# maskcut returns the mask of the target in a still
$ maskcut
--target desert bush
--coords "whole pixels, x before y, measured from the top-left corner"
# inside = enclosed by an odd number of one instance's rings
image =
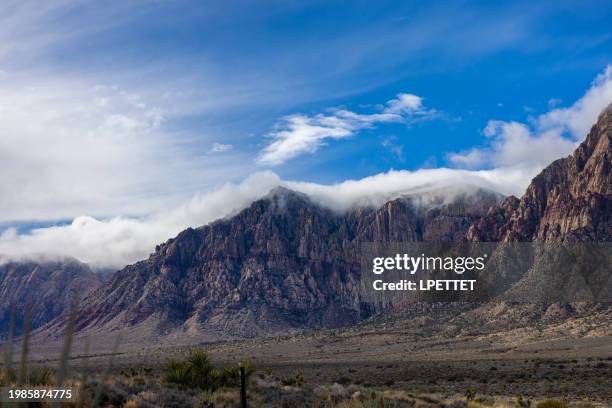
[[[568,408],[568,406],[564,403],[560,401],[556,400],[549,399],[544,401],[537,404],[536,408]]]
[[[225,388],[222,388],[212,393],[210,397],[210,401],[213,407],[225,408],[226,407],[237,407],[240,401],[239,391]]]
[[[339,378],[335,381],[335,382],[342,385],[347,385],[351,383],[351,379],[349,377],[343,376]]]
[[[191,375],[190,368],[188,363],[183,361],[168,361],[165,372],[164,378],[166,382],[173,383],[185,386],[190,386],[192,377]]]
[[[196,388],[213,391],[222,387],[237,387],[239,382],[239,368],[236,366],[217,368],[211,363],[206,353],[202,350],[193,350],[186,361],[169,360],[166,365],[164,376],[164,380],[169,383],[177,384],[189,388]],[[247,377],[251,375],[254,370],[250,362],[246,361],[244,365]]]
[[[53,371],[47,368],[41,367],[31,367],[26,377],[27,384],[33,386],[50,385],[54,385],[54,376]]]
[[[16,370],[11,368],[8,368],[0,372],[0,386],[6,386],[16,382],[17,375]]]
[[[483,395],[476,397],[474,400],[475,403],[486,406],[493,406],[495,402],[495,400],[493,397],[489,396],[484,396]]]
[[[466,398],[467,401],[473,401],[476,395],[476,390],[470,388],[466,390],[464,394]]]
[[[298,373],[293,376],[287,377],[282,377],[281,380],[281,384],[285,386],[291,386],[300,387],[304,384],[304,379],[300,372]]]
[[[531,400],[523,398],[523,396],[519,395],[516,400],[516,405],[520,408],[530,408],[532,404]]]
[[[210,361],[206,353],[202,350],[194,350],[184,364],[187,371],[188,384],[183,385],[189,385],[193,388],[200,388],[205,390],[210,389],[215,389],[220,377],[220,373],[218,371]]]

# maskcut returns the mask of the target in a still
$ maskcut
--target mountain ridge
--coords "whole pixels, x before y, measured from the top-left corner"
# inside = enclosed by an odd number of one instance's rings
[[[207,330],[232,336],[251,337],[302,329],[332,328],[353,324],[377,313],[376,306],[363,301],[359,288],[359,265],[355,257],[362,242],[458,242],[462,241],[507,242],[570,240],[583,241],[609,241],[612,234],[610,219],[610,170],[612,115],[612,105],[603,112],[587,136],[572,155],[555,161],[534,178],[521,198],[511,196],[504,199],[493,193],[480,189],[477,194],[458,194],[449,202],[442,193],[424,206],[421,197],[408,195],[393,199],[378,208],[359,207],[340,214],[315,203],[306,195],[280,186],[236,215],[196,228],[188,228],[156,248],[149,258],[119,270],[102,286],[88,296],[77,319],[77,330],[82,332],[148,328],[153,332],[163,335],[178,331],[183,333]],[[508,277],[507,285],[525,286],[523,280],[539,275],[532,269],[519,276]],[[59,333],[66,318],[59,316],[43,329],[50,333]]]
[[[354,258],[362,241],[391,241],[454,240],[459,230],[465,232],[470,224],[501,198],[495,194],[481,189],[477,199],[460,195],[454,201],[424,210],[409,196],[393,199],[378,209],[360,208],[341,215],[310,201],[308,196],[280,187],[235,216],[197,228],[189,228],[157,247],[155,252],[147,259],[118,271],[105,286],[90,295],[77,322],[78,330],[131,327],[157,320],[161,331],[166,330],[166,323],[188,330],[202,327],[231,334],[253,336],[283,331],[288,328],[312,328],[337,327],[355,323],[375,313],[373,307],[362,302],[359,292],[359,259]]]

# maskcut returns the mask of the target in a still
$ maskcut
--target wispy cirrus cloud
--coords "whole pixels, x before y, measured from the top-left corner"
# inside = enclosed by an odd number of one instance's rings
[[[364,114],[338,108],[330,109],[328,113],[322,113],[311,116],[298,114],[285,117],[269,135],[272,140],[263,150],[257,160],[260,164],[275,166],[302,154],[315,152],[331,140],[345,139],[353,136],[361,130],[374,128],[380,124],[389,123],[402,123],[407,125],[426,120],[431,120],[439,116],[439,112],[434,109],[426,108],[423,104],[423,98],[414,94],[404,93],[399,93],[396,97],[388,101],[383,109],[377,112]]]

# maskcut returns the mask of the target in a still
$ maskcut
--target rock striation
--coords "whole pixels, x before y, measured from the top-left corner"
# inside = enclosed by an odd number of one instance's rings
[[[470,227],[467,236],[472,241],[508,242],[513,241],[546,241],[564,239],[579,241],[612,241],[612,149],[611,145],[612,133],[612,103],[601,114],[584,141],[578,147],[572,155],[555,161],[534,178],[520,200],[515,197],[509,197],[499,205],[491,208],[486,216]]]
[[[147,259],[118,271],[109,282],[91,295],[86,303],[77,323],[79,330],[89,330],[103,327],[107,329],[154,325],[158,332],[166,332],[179,328],[186,330],[203,328],[237,336],[258,336],[292,329],[337,327],[355,323],[374,313],[373,306],[362,301],[360,290],[360,267],[359,250],[362,242],[452,241],[464,235],[472,223],[500,200],[500,195],[489,191],[473,189],[469,192],[449,196],[447,191],[434,191],[425,206],[420,197],[405,195],[389,201],[380,208],[359,208],[340,214],[313,203],[308,196],[283,188],[276,188],[266,198],[257,201],[237,215],[196,229],[190,228],[157,247],[155,252]]]

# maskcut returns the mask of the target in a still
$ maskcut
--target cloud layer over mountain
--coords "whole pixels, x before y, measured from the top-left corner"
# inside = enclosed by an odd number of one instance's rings
[[[525,123],[490,121],[484,130],[487,146],[449,155],[450,162],[462,167],[482,168],[478,170],[451,168],[424,169],[413,171],[390,171],[358,180],[350,180],[328,185],[283,180],[273,172],[257,172],[240,183],[229,183],[214,191],[197,195],[186,203],[164,207],[174,209],[153,211],[141,217],[121,217],[98,219],[88,216],[77,217],[68,225],[37,228],[21,234],[14,228],[8,228],[0,236],[0,253],[14,258],[35,254],[49,256],[73,256],[96,267],[119,267],[146,257],[160,243],[187,227],[199,226],[239,211],[277,186],[282,185],[308,194],[317,202],[338,211],[357,205],[377,205],[402,192],[424,192],[458,185],[482,187],[503,193],[520,195],[533,176],[551,161],[569,153],[583,139],[599,113],[612,99],[612,67],[608,67],[595,80],[585,95],[568,108],[556,108]],[[3,162],[4,173],[20,176],[20,165],[27,180],[5,178],[0,187],[5,192],[16,186],[16,196],[3,199],[4,211],[19,211],[20,195],[27,193],[18,184],[31,186],[31,194],[41,195],[39,202],[52,206],[63,200],[73,203],[83,199],[104,200],[109,189],[102,185],[88,185],[97,162],[107,172],[109,161],[117,165],[114,171],[94,180],[108,180],[110,186],[126,189],[140,177],[155,177],[155,173],[134,173],[134,164],[142,160],[150,160],[143,169],[155,169],[156,154],[164,153],[164,139],[157,139],[156,129],[164,117],[136,96],[113,88],[103,88],[101,95],[82,106],[73,102],[62,104],[52,91],[37,90],[36,97],[15,94],[14,98],[2,99],[0,125],[7,135],[0,140],[0,152],[10,152]],[[290,128],[264,151],[271,163],[319,147],[333,128],[339,137],[347,137],[358,129],[389,121],[398,121],[428,117],[436,112],[424,108],[417,95],[400,94],[377,113],[362,115],[346,110],[338,110],[297,120],[308,128],[305,137],[295,136]],[[64,184],[51,193],[30,180],[35,171],[43,181],[48,172],[61,170],[64,159],[67,165],[62,170]],[[41,128],[53,128],[53,144],[38,145]],[[87,126],[77,128],[64,126],[66,117],[74,117]],[[109,138],[119,138],[117,146],[128,147],[115,151],[102,142]],[[79,173],[74,160],[88,162],[88,172]],[[48,103],[40,105],[41,95],[56,102],[53,110]],[[122,103],[124,115],[115,114],[112,107]],[[135,138],[139,138],[138,149],[130,149]],[[314,135],[313,128],[325,128]],[[217,153],[228,148],[217,146]],[[30,120],[32,111],[36,113],[35,120]],[[302,140],[294,146],[295,137]]]
[[[0,235],[0,253],[14,258],[34,256],[72,256],[95,267],[117,268],[144,258],[159,244],[186,228],[200,226],[216,219],[234,214],[255,200],[264,196],[276,186],[283,186],[310,195],[315,202],[338,211],[343,211],[355,205],[379,206],[397,194],[415,192],[425,195],[428,191],[445,190],[450,194],[462,186],[466,189],[480,187],[508,193],[519,191],[530,174],[523,169],[502,169],[479,171],[444,169],[425,169],[414,171],[392,171],[358,180],[352,180],[330,185],[281,180],[275,173],[267,171],[254,174],[239,184],[228,184],[212,192],[199,195],[170,211],[159,212],[142,218],[119,217],[102,220],[87,216],[77,217],[68,225],[34,229],[26,234],[19,234],[15,228],[9,228]]]

